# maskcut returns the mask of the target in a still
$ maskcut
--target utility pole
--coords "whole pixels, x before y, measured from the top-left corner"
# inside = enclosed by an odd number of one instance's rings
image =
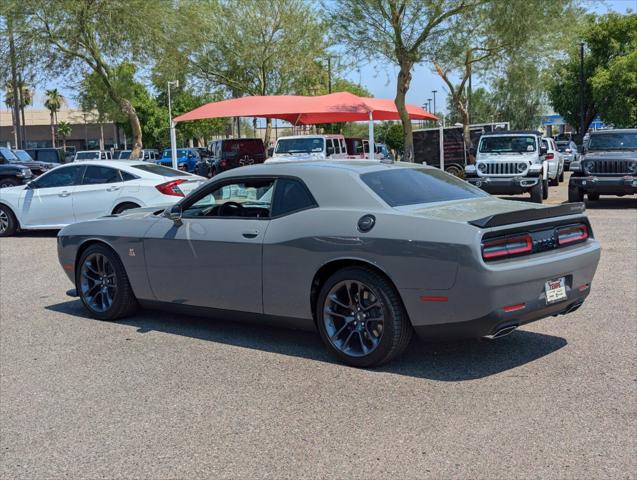
[[[330,94],[332,93],[332,89],[331,70],[331,57],[329,56],[327,57],[328,73],[328,93]]]
[[[580,107],[580,144],[584,145],[583,144],[585,132],[584,130],[585,116],[585,106],[584,93],[585,89],[584,66],[584,42],[580,42]]]
[[[467,103],[467,108],[469,124],[471,124],[471,107],[472,85],[472,71],[470,66],[468,82]]]
[[[12,17],[9,15],[7,23],[9,34],[9,42],[12,84],[13,98],[12,106],[14,113],[14,123],[16,147],[17,149],[23,148],[20,115],[20,96],[18,92],[18,87],[16,57]]]
[[[435,116],[437,111],[436,108],[436,96],[437,90],[432,90],[433,98],[433,113]]]

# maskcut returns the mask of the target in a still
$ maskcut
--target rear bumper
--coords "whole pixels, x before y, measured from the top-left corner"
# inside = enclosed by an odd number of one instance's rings
[[[489,263],[473,260],[459,267],[456,284],[449,290],[400,289],[400,293],[414,329],[425,338],[463,338],[480,337],[492,334],[494,330],[508,324],[522,325],[549,316],[567,312],[580,305],[588,294],[600,257],[599,243],[594,238],[583,243],[562,249],[544,252],[517,259]],[[547,304],[545,292],[545,282],[564,276],[567,297],[559,302]],[[515,305],[519,308],[508,311],[504,309]]]
[[[616,195],[628,195],[637,193],[637,176],[625,175],[626,176],[608,177],[601,177],[593,176],[579,177],[571,176],[569,183],[569,187],[576,187],[581,189],[585,192]]]
[[[527,192],[540,181],[540,177],[467,177],[466,180],[473,185],[493,194],[517,194]]]

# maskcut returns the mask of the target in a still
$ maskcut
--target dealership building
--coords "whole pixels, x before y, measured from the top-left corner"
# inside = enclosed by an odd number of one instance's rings
[[[101,143],[105,149],[116,148],[125,148],[127,141],[123,130],[111,122],[100,123],[96,112],[85,112],[79,109],[61,109],[57,114],[57,122],[65,121],[71,125],[71,133],[66,139],[66,147],[73,147],[78,150],[99,149]],[[25,148],[43,148],[52,146],[50,111],[46,109],[26,108],[25,113],[25,124],[22,128]],[[6,107],[0,110],[0,145],[5,146],[9,145],[14,146],[16,142],[16,133],[13,126],[12,111]],[[58,136],[55,146],[62,147],[62,139]]]

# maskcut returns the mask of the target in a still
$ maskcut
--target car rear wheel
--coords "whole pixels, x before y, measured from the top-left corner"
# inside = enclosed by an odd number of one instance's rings
[[[14,234],[17,228],[17,221],[12,211],[7,207],[3,205],[0,205],[0,237],[5,237],[10,236]]]
[[[558,181],[561,183],[562,182],[564,182],[564,170],[560,173]]]
[[[598,193],[588,193],[587,196],[588,200],[593,201],[598,201],[600,198],[600,194]]]
[[[92,317],[102,320],[116,320],[127,316],[133,313],[137,307],[137,303],[133,293],[123,265],[117,254],[107,246],[98,244],[89,247],[83,252],[76,267],[76,289],[84,305]]]
[[[402,353],[408,345],[413,334],[412,327],[396,290],[386,278],[370,270],[359,267],[348,267],[333,274],[324,284],[317,301],[316,312],[318,329],[324,342],[329,350],[345,363],[357,367],[369,367],[381,365]]]
[[[531,201],[535,203],[542,203],[543,197],[544,199],[543,190],[543,181],[540,180],[536,185],[531,188],[530,193],[531,197]]]
[[[571,202],[582,202],[584,199],[584,194],[582,190],[578,187],[576,186],[569,186],[568,193],[568,201]]]
[[[556,173],[556,177],[554,179],[550,179],[549,181],[549,185],[552,186],[559,186],[559,177]]]
[[[1,179],[0,180],[0,188],[5,188],[17,186],[21,184],[20,181],[17,180],[13,178],[3,178]]]

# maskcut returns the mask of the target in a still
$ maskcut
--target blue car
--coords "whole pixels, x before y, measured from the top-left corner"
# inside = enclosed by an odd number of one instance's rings
[[[176,150],[177,156],[177,164],[179,170],[186,171],[191,173],[195,171],[195,166],[200,159],[199,152],[194,148],[182,148]],[[172,156],[170,147],[163,150],[162,157],[155,163],[168,167],[172,167]]]

